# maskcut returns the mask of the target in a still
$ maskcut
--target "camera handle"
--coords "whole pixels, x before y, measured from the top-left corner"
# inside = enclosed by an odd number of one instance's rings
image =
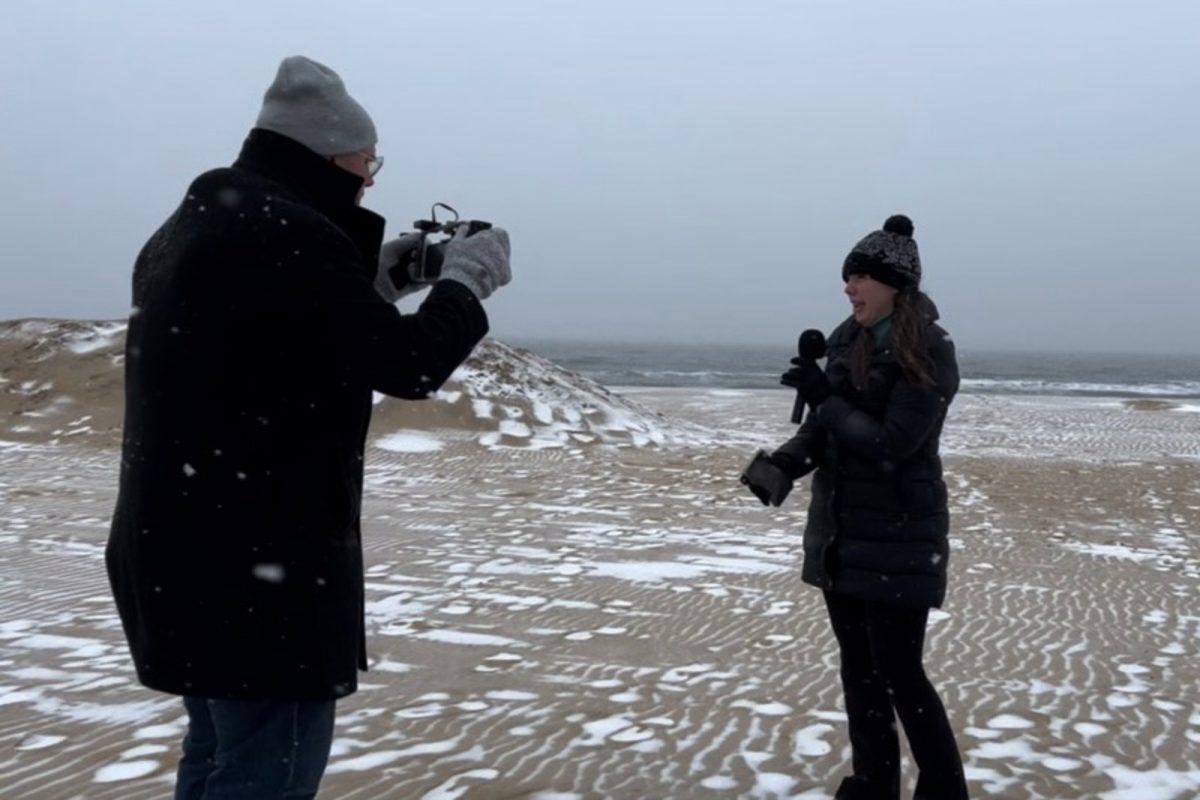
[[[464,236],[470,236],[493,227],[492,223],[480,220],[461,221],[457,210],[445,203],[435,202],[431,208],[430,218],[426,220],[417,220],[412,224],[422,235],[419,245],[411,253],[409,263],[404,265],[404,269],[413,282],[425,284],[436,282],[440,275],[448,240],[431,241],[431,235],[440,233],[452,238],[465,227]],[[453,214],[453,219],[445,221],[438,221],[437,216],[439,207]]]

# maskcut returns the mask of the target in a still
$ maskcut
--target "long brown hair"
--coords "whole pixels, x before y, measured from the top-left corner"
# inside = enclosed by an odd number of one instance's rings
[[[895,355],[906,380],[918,388],[931,388],[934,384],[930,363],[924,344],[924,333],[929,321],[921,309],[931,302],[918,288],[909,287],[896,292],[891,331]],[[871,359],[875,346],[874,338],[869,328],[863,326],[851,347],[850,370],[854,385],[860,389],[865,388]]]

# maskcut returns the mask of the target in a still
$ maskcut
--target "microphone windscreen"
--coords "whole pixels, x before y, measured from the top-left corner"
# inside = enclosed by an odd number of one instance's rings
[[[807,329],[800,335],[798,343],[798,350],[800,358],[805,358],[813,360],[817,360],[824,357],[826,352],[826,340],[824,335],[820,330],[814,329]]]

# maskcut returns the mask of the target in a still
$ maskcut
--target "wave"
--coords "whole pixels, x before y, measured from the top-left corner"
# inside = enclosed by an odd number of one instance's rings
[[[1176,399],[1200,399],[1200,381],[1103,382],[1099,381],[1024,378],[963,377],[959,390],[967,394],[1042,395],[1126,398],[1157,397]],[[625,368],[587,371],[586,376],[606,386],[726,388],[731,389],[780,389],[777,373],[742,372],[713,369],[698,370],[642,369]]]
[[[961,391],[978,394],[1014,394],[1039,395],[1112,397],[1121,398],[1158,397],[1182,399],[1200,399],[1200,381],[1176,381],[1145,383],[1110,383],[1075,381],[1058,381],[1031,379],[964,378],[962,382]]]
[[[1126,398],[1161,397],[1172,399],[1200,399],[1200,357],[1162,354],[1037,353],[994,351],[965,351],[959,353],[960,372],[963,378],[961,392],[972,394],[1022,394]],[[530,342],[530,349],[605,386],[753,389],[782,389],[777,381],[793,352],[769,347],[698,345],[660,343]]]

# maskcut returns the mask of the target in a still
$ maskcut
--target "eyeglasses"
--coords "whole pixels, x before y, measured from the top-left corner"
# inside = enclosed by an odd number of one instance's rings
[[[365,159],[366,168],[369,176],[374,177],[382,168],[384,164],[384,158],[381,156],[373,156],[364,152],[359,152]]]
[[[349,159],[350,156],[361,156],[364,160],[364,164],[368,177],[373,178],[381,170],[384,164],[384,158],[381,156],[374,156],[364,151],[354,151],[356,152],[339,155],[334,155],[328,156],[328,161],[337,164],[339,159]],[[344,163],[339,165],[344,169],[350,169]]]

